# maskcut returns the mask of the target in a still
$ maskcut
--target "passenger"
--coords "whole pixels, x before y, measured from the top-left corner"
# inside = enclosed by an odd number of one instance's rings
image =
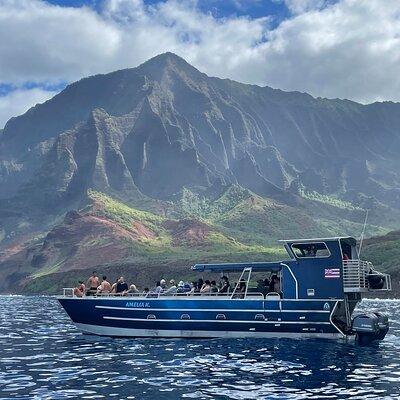
[[[197,281],[196,290],[195,288],[195,293],[200,293],[201,290],[204,284],[204,282],[202,278],[201,278]]]
[[[219,293],[229,293],[231,291],[231,287],[228,278],[226,276],[222,276],[220,284],[220,288]]]
[[[270,288],[272,289],[271,292],[279,293],[281,292],[280,281],[280,280],[276,274],[273,274],[271,278],[271,284]]]
[[[213,293],[218,293],[218,288],[215,280],[213,280],[212,282],[211,280],[211,285],[210,292]]]
[[[116,288],[119,281],[119,279],[118,277],[113,285],[112,285],[110,293],[116,293]]]
[[[306,257],[315,257],[317,252],[317,249],[315,245],[310,245],[307,250]]]
[[[191,291],[192,287],[192,285],[188,282],[184,282],[184,291],[185,293],[189,293]]]
[[[190,290],[186,293],[191,294],[197,293],[197,283],[196,281],[192,281],[190,286]]]
[[[175,282],[172,278],[170,281],[170,285],[171,285],[165,292],[165,294],[172,295],[176,294],[177,292],[177,287]]]
[[[209,280],[206,280],[203,285],[201,289],[200,288],[200,293],[204,294],[209,293],[210,293],[211,289],[211,284]]]
[[[347,254],[345,253],[343,253],[343,260],[345,261],[349,260],[349,258]]]
[[[154,288],[151,292],[154,293],[158,293],[158,291],[161,291],[160,281],[157,281]]]
[[[121,276],[118,281],[116,285],[116,294],[123,296],[128,292],[128,284],[124,281],[124,277],[122,276]]]
[[[164,279],[160,279],[162,280],[160,281],[158,286],[156,288],[156,293],[159,294],[163,293],[166,289],[166,281]]]
[[[264,280],[260,279],[257,282],[257,292],[263,294],[264,296],[267,294],[269,287],[269,280],[267,279]],[[266,285],[266,280],[267,282],[268,285]]]
[[[100,294],[106,294],[110,293],[112,288],[110,283],[107,281],[107,277],[105,276],[103,276],[102,279],[102,281],[100,285],[97,289],[97,293]]]
[[[83,297],[85,294],[85,283],[84,285],[83,281],[79,281],[79,286],[75,288],[74,289],[74,296],[79,297]]]
[[[150,292],[149,288],[147,287],[145,287],[142,294],[146,297],[147,297],[147,296]]]
[[[139,291],[136,286],[137,285],[132,284],[131,286],[130,284],[129,291],[128,289],[127,293],[132,294],[138,294],[139,292]]]
[[[96,294],[98,286],[100,285],[100,281],[99,279],[96,271],[93,271],[92,276],[91,275],[87,281],[87,286],[86,284],[87,288],[88,286],[87,295],[91,295]]]
[[[242,280],[240,281],[239,282],[239,289],[238,287],[239,294],[239,298],[245,298],[246,291],[247,285],[246,286],[246,281]]]
[[[182,294],[186,292],[185,287],[185,285],[183,281],[181,281],[178,283],[177,290],[177,294]]]

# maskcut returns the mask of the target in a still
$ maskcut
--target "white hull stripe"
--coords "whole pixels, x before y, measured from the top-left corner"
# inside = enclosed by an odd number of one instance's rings
[[[309,321],[311,322],[303,321],[263,321],[235,320],[211,320],[181,319],[155,319],[131,318],[123,317],[103,316],[103,319],[110,320],[130,321],[143,322],[179,322],[212,323],[237,323],[253,325],[254,324],[294,324],[298,325],[302,324],[311,325],[331,325],[331,322],[321,322]]]
[[[134,311],[138,310],[143,311],[167,311],[190,312],[242,312],[265,313],[278,313],[282,312],[295,313],[330,313],[330,310],[276,310],[254,309],[203,309],[199,308],[191,309],[165,308],[157,308],[147,307],[143,308],[137,307],[132,308],[128,307],[120,307],[106,306],[96,305],[95,308],[103,309],[120,310],[125,310]]]
[[[299,339],[310,338],[341,339],[343,336],[336,333],[328,333],[306,332],[299,333],[283,332],[267,332],[245,331],[227,331],[173,330],[161,330],[139,329],[134,329],[113,327],[75,323],[76,327],[84,333],[107,336],[143,337],[174,338],[243,338],[247,337],[264,338],[294,338]]]

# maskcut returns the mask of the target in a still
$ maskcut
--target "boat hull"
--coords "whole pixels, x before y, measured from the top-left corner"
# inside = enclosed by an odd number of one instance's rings
[[[233,338],[252,337],[257,338],[278,337],[301,338],[327,338],[336,339],[345,337],[332,322],[332,315],[340,300],[277,300],[271,301],[261,300],[205,298],[190,299],[186,298],[154,299],[132,298],[87,298],[59,298],[60,303],[78,328],[85,333],[106,336],[131,337],[186,338]]]

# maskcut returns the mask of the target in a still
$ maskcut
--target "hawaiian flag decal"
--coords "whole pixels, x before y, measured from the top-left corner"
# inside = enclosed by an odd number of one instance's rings
[[[325,269],[325,279],[331,279],[340,278],[340,269],[338,268],[328,268],[330,269]]]

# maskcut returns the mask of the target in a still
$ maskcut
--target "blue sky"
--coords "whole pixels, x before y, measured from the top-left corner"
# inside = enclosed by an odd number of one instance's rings
[[[197,2],[199,8],[205,12],[209,12],[218,17],[224,17],[234,15],[248,16],[252,18],[255,18],[272,15],[281,20],[289,16],[289,11],[283,0],[275,0],[277,1],[270,0],[200,0]],[[75,7],[87,6],[99,9],[102,6],[103,0],[48,0],[48,2],[54,4],[62,6]],[[165,2],[165,0],[145,0],[146,5],[153,5],[158,3]]]
[[[22,114],[30,107],[53,96],[68,84],[89,75],[135,66],[162,52],[173,51],[207,74],[254,84],[310,93],[314,96],[349,99],[365,103],[385,100],[400,101],[399,55],[400,51],[400,0],[156,0],[0,0],[0,122],[0,129],[11,116]]]

